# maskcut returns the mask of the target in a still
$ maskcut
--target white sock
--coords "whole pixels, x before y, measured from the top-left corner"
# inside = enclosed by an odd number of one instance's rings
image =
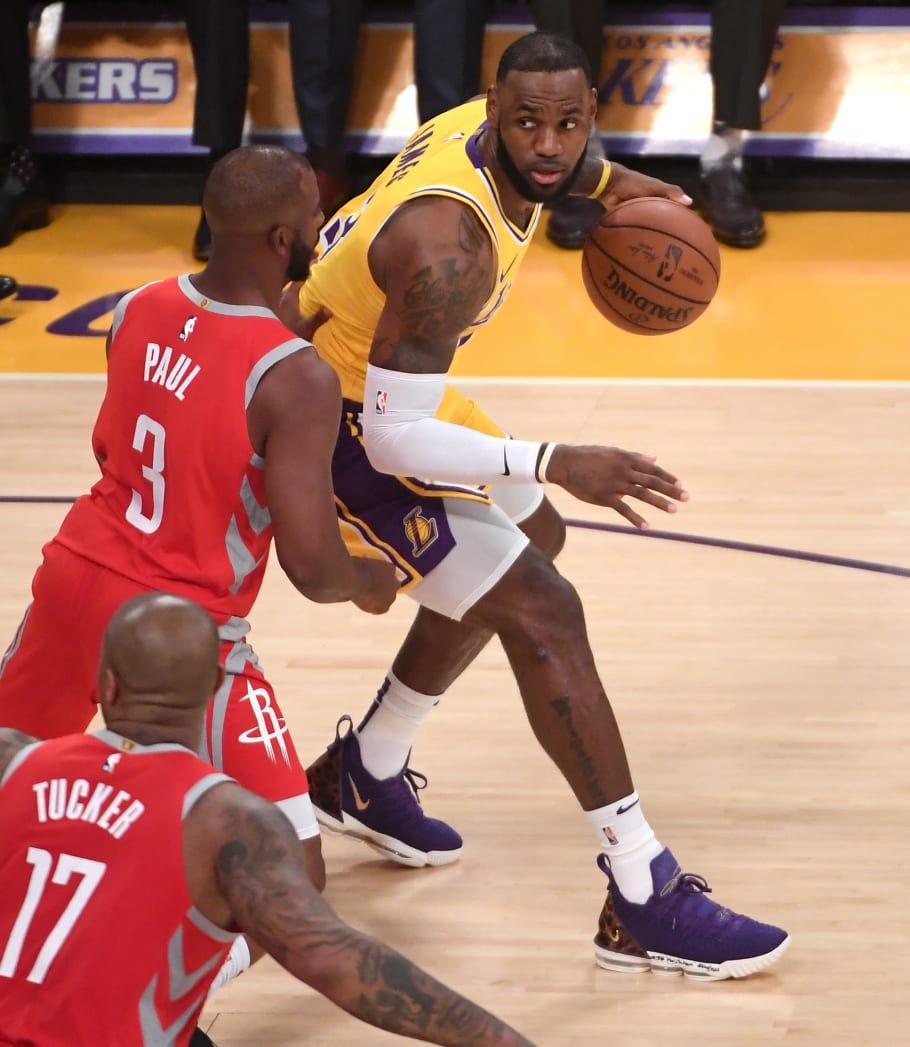
[[[653,892],[650,862],[664,849],[644,817],[637,791],[628,796],[598,809],[583,813],[595,829],[599,842],[610,863],[612,874],[623,897],[636,904],[644,904]]]
[[[209,995],[222,987],[230,980],[249,968],[251,964],[251,958],[248,945],[244,936],[240,935],[235,940],[222,966],[218,972],[209,991]]]
[[[432,709],[441,699],[442,695],[426,695],[409,688],[399,680],[390,669],[369,712],[356,730],[363,764],[368,773],[380,780],[399,774],[404,768],[418,730]]]
[[[706,143],[700,159],[700,165],[703,172],[724,165],[732,165],[738,169],[742,168],[742,155],[745,135],[742,129],[727,127],[721,124],[716,124]]]

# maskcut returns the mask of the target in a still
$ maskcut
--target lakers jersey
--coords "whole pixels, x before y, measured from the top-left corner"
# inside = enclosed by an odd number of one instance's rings
[[[374,282],[368,264],[368,248],[395,210],[407,201],[426,196],[443,196],[461,201],[477,215],[492,240],[498,275],[491,294],[470,327],[462,335],[459,345],[490,320],[504,300],[532,238],[541,210],[536,207],[526,228],[517,227],[504,213],[496,185],[477,148],[477,138],[485,126],[485,101],[476,100],[449,111],[419,128],[404,148],[365,193],[346,204],[322,230],[316,263],[301,293],[300,304],[303,315],[312,315],[320,305],[328,308],[333,316],[317,330],[313,339],[321,356],[333,366],[341,379],[343,397],[361,403],[372,340],[384,303],[384,294]]]

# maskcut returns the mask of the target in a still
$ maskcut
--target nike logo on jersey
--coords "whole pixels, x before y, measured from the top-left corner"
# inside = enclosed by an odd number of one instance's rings
[[[355,806],[358,811],[365,811],[370,805],[371,799],[363,800],[355,783],[353,778],[349,773],[348,777],[354,799]]]
[[[507,459],[506,446],[505,444],[503,447],[503,465],[504,467],[502,475],[508,478],[511,474]]]

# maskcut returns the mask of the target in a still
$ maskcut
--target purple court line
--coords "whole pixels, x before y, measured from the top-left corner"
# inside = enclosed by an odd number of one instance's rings
[[[729,549],[784,558],[801,560],[879,573],[910,577],[910,568],[861,560],[746,542],[657,530],[641,531],[631,526],[572,519],[565,519],[566,525],[575,528],[634,535],[641,537],[661,539],[704,546]]]
[[[566,526],[575,528],[652,538],[717,548],[721,548],[812,562],[910,578],[910,568],[855,559],[732,540],[657,530],[641,531],[631,526],[572,519],[565,519]],[[56,496],[0,495],[0,504],[65,504],[76,501],[72,496]]]

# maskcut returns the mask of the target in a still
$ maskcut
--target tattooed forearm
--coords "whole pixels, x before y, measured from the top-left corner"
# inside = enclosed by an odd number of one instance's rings
[[[343,923],[311,885],[306,876],[301,848],[288,822],[274,807],[255,797],[240,793],[236,800],[221,807],[216,865],[219,883],[237,924],[290,972],[360,1019],[390,1031],[439,1044],[528,1047],[529,1042],[494,1016],[447,988],[393,949]]]
[[[572,718],[571,703],[568,696],[561,696],[551,700],[552,707],[562,722],[566,733],[569,748],[575,760],[577,774],[581,779],[588,794],[590,804],[595,807],[604,806],[608,801],[593,757],[587,750],[583,739],[576,729]]]
[[[361,1019],[386,1030],[440,1044],[507,1044],[513,1047],[530,1044],[527,1040],[496,1017],[437,981],[397,952],[365,936],[357,935],[357,941],[352,941],[352,950],[360,952],[358,967],[362,990],[352,1012]]]

